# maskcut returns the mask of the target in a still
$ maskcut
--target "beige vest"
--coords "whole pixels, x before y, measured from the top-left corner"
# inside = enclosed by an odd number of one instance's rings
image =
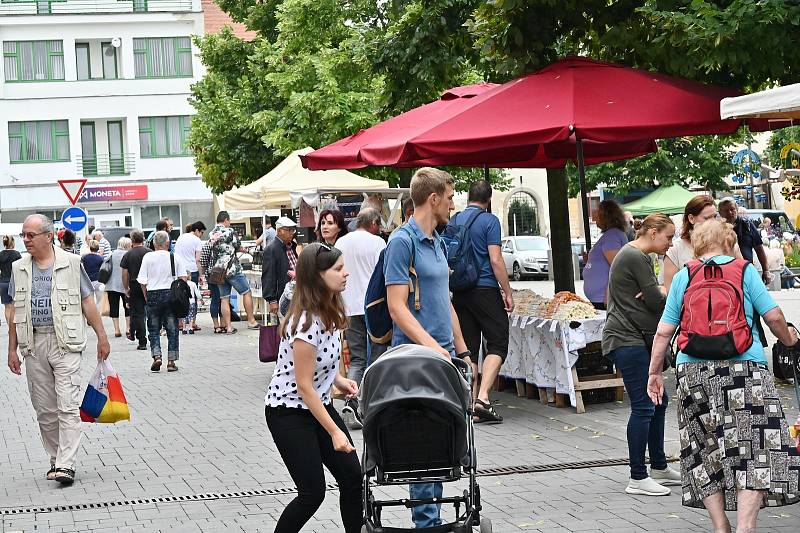
[[[82,313],[80,284],[81,264],[79,256],[54,247],[55,254],[51,292],[53,324],[59,346],[66,351],[81,352],[86,344],[86,335]],[[15,291],[13,295],[15,316],[14,320],[19,348],[23,352],[31,352],[34,346],[31,308],[32,259],[31,254],[26,254],[12,264]]]

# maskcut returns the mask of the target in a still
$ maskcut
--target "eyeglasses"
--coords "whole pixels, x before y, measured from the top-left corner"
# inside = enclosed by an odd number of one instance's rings
[[[46,232],[41,232],[37,233],[29,232],[25,233],[25,232],[19,234],[19,237],[23,239],[24,240],[26,239],[31,240],[37,236],[45,234],[50,232],[44,231]]]
[[[322,250],[324,250],[328,252],[331,252],[333,247],[331,246],[326,243],[318,243],[319,245],[316,252],[316,256],[318,256]]]

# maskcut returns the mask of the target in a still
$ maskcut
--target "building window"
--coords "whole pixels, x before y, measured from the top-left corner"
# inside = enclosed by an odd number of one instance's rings
[[[118,79],[118,70],[117,47],[114,47],[111,42],[103,42],[101,45],[103,72],[104,79]]]
[[[139,117],[139,133],[141,156],[143,158],[187,156],[191,155],[188,145],[188,138],[191,121],[191,116],[169,116],[165,117]]]
[[[68,121],[64,120],[52,121],[8,122],[9,144],[9,150],[11,163],[58,162],[70,161]]]
[[[136,78],[153,78],[188,77],[192,76],[192,58],[191,41],[189,37],[169,37],[165,38],[137,38],[133,40]]]
[[[154,231],[157,223],[165,217],[171,218],[174,224],[175,229],[181,228],[180,205],[163,205],[161,206],[146,206],[141,208],[141,225],[144,230],[150,232]]]
[[[91,60],[90,47],[88,43],[76,43],[75,47],[76,55],[76,71],[78,80],[88,80],[91,76]]]
[[[3,43],[3,50],[5,74],[5,81],[10,82],[64,80],[64,69],[63,46],[62,41],[58,40],[48,41],[7,41]]]

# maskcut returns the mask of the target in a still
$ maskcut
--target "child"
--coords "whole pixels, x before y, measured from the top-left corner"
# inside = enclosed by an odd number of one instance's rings
[[[194,334],[195,330],[192,328],[192,324],[197,313],[198,305],[203,305],[202,295],[196,283],[190,279],[185,282],[188,284],[191,294],[190,299],[190,308],[189,313],[186,317],[182,319],[182,324],[183,334]]]

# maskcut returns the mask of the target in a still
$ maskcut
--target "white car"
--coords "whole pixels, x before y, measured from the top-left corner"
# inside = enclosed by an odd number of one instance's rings
[[[525,277],[540,276],[547,277],[548,273],[549,250],[550,246],[547,238],[539,236],[504,237],[501,242],[501,250],[507,273],[512,280],[519,281]]]

